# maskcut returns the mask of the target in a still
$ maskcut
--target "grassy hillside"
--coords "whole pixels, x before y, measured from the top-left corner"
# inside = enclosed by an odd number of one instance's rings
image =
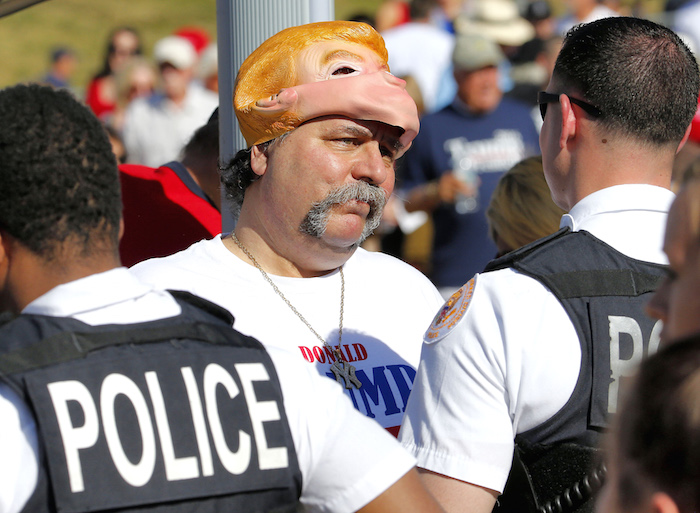
[[[3,64],[0,74],[0,87],[21,81],[33,79],[41,75],[47,67],[50,51],[56,45],[68,45],[77,51],[80,61],[74,84],[79,87],[84,86],[90,76],[100,68],[103,60],[107,36],[112,28],[121,25],[129,25],[138,29],[142,35],[146,51],[150,52],[154,42],[184,25],[195,25],[204,28],[214,37],[216,33],[215,0],[52,0],[38,4],[0,20],[0,60]]]
[[[194,25],[204,28],[215,38],[216,34],[216,0],[50,0],[0,19],[0,60],[2,67],[0,74],[0,87],[38,78],[47,68],[50,51],[55,46],[66,45],[76,49],[81,63],[74,79],[74,85],[80,90],[100,67],[103,58],[106,38],[111,29],[120,25],[131,25],[141,32],[146,52],[150,53],[154,42],[184,25]],[[374,13],[383,0],[335,0],[336,18],[346,18],[359,12]],[[641,0],[642,4],[649,5],[660,4],[661,0]],[[553,5],[561,6],[563,0],[552,0]]]
[[[80,58],[80,64],[73,84],[80,89],[101,66],[107,37],[112,28],[121,25],[129,25],[138,29],[142,35],[146,52],[150,52],[154,43],[183,25],[194,25],[204,28],[215,38],[216,34],[216,0],[49,0],[0,19],[0,61],[3,65],[0,74],[0,87],[37,78],[42,75],[48,66],[49,55],[53,47],[63,45],[76,49]],[[337,0],[336,12],[339,17],[351,15],[358,11],[374,12],[381,0]]]

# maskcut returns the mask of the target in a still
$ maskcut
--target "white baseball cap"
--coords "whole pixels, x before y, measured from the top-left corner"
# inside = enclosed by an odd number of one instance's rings
[[[158,41],[154,47],[154,58],[158,65],[168,63],[178,69],[187,69],[192,67],[196,63],[197,55],[193,46],[187,39],[177,36],[168,36]]]

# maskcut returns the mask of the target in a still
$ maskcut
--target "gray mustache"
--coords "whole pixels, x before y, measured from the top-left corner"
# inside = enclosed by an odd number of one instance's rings
[[[365,202],[371,207],[367,219],[361,242],[380,224],[383,208],[388,200],[382,189],[364,182],[355,182],[355,183],[343,185],[332,191],[321,201],[314,204],[310,209],[300,227],[301,232],[320,238],[325,231],[327,219],[333,206],[345,203],[353,200]]]

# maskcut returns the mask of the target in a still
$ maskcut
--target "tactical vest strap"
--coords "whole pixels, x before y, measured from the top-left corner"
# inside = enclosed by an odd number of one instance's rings
[[[85,357],[90,352],[111,346],[130,344],[144,344],[187,339],[213,344],[232,344],[233,332],[232,328],[205,323],[197,322],[150,328],[141,327],[88,333],[74,332],[62,332],[44,339],[23,349],[4,355],[0,362],[0,376],[28,371]],[[252,338],[240,336],[238,345],[242,347],[259,348],[259,343]]]
[[[628,296],[633,297],[655,291],[663,277],[627,269],[610,269],[608,270],[591,270],[568,272],[561,272],[547,276],[542,276],[542,280],[559,298],[566,299],[582,297]]]

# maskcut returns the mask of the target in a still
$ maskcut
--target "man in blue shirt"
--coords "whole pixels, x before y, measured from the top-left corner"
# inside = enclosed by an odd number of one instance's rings
[[[454,102],[440,111],[422,118],[420,132],[404,160],[401,187],[407,194],[406,208],[409,212],[420,210],[432,213],[435,226],[432,257],[432,280],[444,296],[448,297],[497,254],[497,249],[489,238],[485,210],[497,182],[501,175],[524,157],[539,153],[538,134],[528,106],[504,97],[499,85],[498,66],[505,58],[497,44],[481,36],[470,34],[459,35],[452,57],[458,89]]]

